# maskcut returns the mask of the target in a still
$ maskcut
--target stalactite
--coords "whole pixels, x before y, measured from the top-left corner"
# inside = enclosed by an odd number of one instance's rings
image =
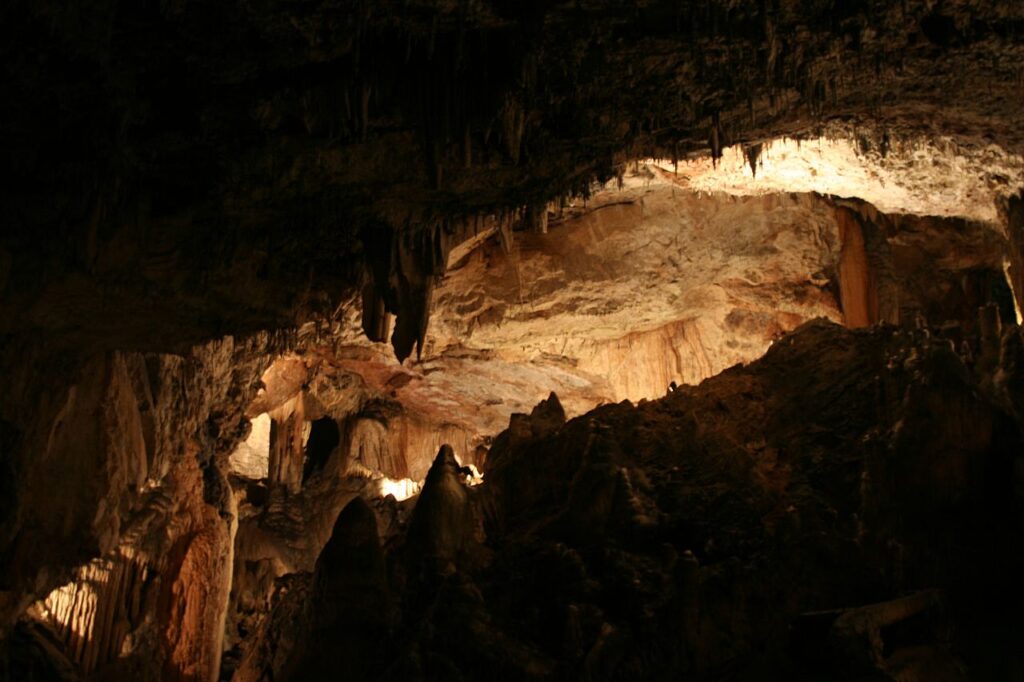
[[[455,224],[449,219],[421,220],[429,224],[416,226],[410,218],[404,229],[398,230],[381,226],[368,236],[372,238],[367,255],[367,281],[363,291],[363,329],[371,339],[381,341],[386,333],[387,312],[396,315],[391,341],[397,357],[401,363],[416,349],[418,358],[422,352],[429,319],[430,298],[434,282],[445,270]],[[461,221],[464,231],[468,232],[471,222],[467,219]],[[478,222],[474,222],[474,229],[478,229]]]
[[[752,173],[752,177],[756,179],[758,161],[763,148],[763,144],[759,143],[757,144],[749,145],[744,148],[745,155]]]
[[[344,87],[344,117],[346,128],[350,131],[354,130],[354,127],[352,123],[354,115],[351,104],[351,98],[348,86]]]
[[[272,421],[271,426],[268,475],[271,485],[283,486],[291,493],[297,493],[302,487],[302,470],[304,453],[303,446],[303,431],[305,420],[303,393],[270,413]]]
[[[522,141],[525,125],[525,113],[519,104],[513,97],[507,96],[502,112],[503,136],[507,152],[513,163],[518,165],[521,155]]]
[[[720,114],[716,111],[712,117],[712,124],[710,132],[709,141],[713,164],[716,168],[718,160],[721,159],[723,152],[723,133],[720,120]]]
[[[526,213],[526,220],[529,230],[536,234],[546,234],[548,230],[548,211],[546,202],[538,204],[531,204]]]

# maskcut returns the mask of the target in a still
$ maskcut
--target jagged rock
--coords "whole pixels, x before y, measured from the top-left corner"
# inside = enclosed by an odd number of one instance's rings
[[[992,558],[1015,523],[1004,511],[1013,499],[1009,485],[998,480],[1021,436],[996,406],[982,398],[958,356],[939,340],[890,328],[858,333],[817,321],[776,343],[762,360],[641,406],[608,405],[540,439],[496,438],[483,492],[508,501],[488,530],[489,543],[497,550],[491,563],[521,577],[542,569],[536,557],[553,541],[581,548],[586,574],[602,586],[597,593],[580,592],[575,579],[547,570],[556,585],[522,587],[515,597],[489,602],[492,613],[546,633],[546,614],[588,597],[619,616],[588,634],[587,654],[571,676],[583,676],[589,658],[593,674],[656,676],[670,670],[714,679],[726,660],[757,677],[808,666],[811,675],[843,663],[778,657],[787,648],[785,633],[801,605],[869,603],[873,594],[894,596],[913,586],[942,585],[965,596],[981,589]],[[933,638],[927,664],[954,674],[958,665]],[[951,538],[967,538],[963,524],[981,531],[972,550],[950,546]],[[886,661],[909,672],[913,654],[885,651]],[[688,561],[655,562],[664,541]],[[1000,610],[998,630],[1012,618],[1013,607]],[[481,587],[485,595],[499,592],[498,582]],[[1020,591],[1013,587],[1011,603],[1019,603]],[[773,641],[768,651],[751,643]],[[675,642],[665,637],[667,629],[679,634]],[[941,413],[941,429],[929,421]]]
[[[565,412],[556,394],[552,392],[547,399],[542,401],[535,406],[529,417],[529,424],[532,437],[537,438],[549,436],[564,424],[566,419]]]

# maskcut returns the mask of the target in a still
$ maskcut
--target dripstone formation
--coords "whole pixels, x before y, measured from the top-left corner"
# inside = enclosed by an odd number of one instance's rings
[[[1024,342],[1020,330],[1024,280],[1024,4],[991,0],[351,0],[107,1],[84,6],[16,0],[0,9],[0,642],[0,680],[638,680],[1016,680],[1024,676],[1020,538],[1024,521]]]

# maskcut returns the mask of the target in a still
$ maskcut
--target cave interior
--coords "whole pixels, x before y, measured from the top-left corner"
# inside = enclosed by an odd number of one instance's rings
[[[0,218],[0,680],[142,682],[776,680],[876,682],[1024,681],[1024,4],[997,0],[572,0],[113,0],[85,5],[15,0],[0,6]]]

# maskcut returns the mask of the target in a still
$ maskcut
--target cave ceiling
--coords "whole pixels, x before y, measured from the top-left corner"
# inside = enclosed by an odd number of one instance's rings
[[[457,243],[481,217],[502,220],[561,197],[586,195],[592,181],[613,178],[633,159],[658,158],[667,166],[701,155],[732,165],[776,138],[835,140],[867,155],[940,146],[951,160],[935,167],[938,175],[972,174],[959,195],[969,218],[995,219],[989,196],[1011,194],[1020,184],[1020,157],[1024,144],[1019,105],[1024,7],[1002,2],[482,2],[202,3],[107,3],[84,9],[45,3],[15,3],[4,9],[1,131],[8,174],[0,199],[8,223],[0,254],[4,332],[40,333],[92,346],[180,351],[206,338],[288,326],[329,313],[391,252],[411,253],[402,287],[371,277],[387,309],[405,311],[399,355],[408,355],[421,335],[426,279],[443,268],[411,234],[440,229]],[[925,173],[905,179],[897,196],[881,195],[881,209],[953,215],[933,177]],[[824,185],[820,191],[871,193],[871,186]],[[694,182],[697,187],[736,185],[725,179]],[[890,162],[878,185],[903,172]]]

